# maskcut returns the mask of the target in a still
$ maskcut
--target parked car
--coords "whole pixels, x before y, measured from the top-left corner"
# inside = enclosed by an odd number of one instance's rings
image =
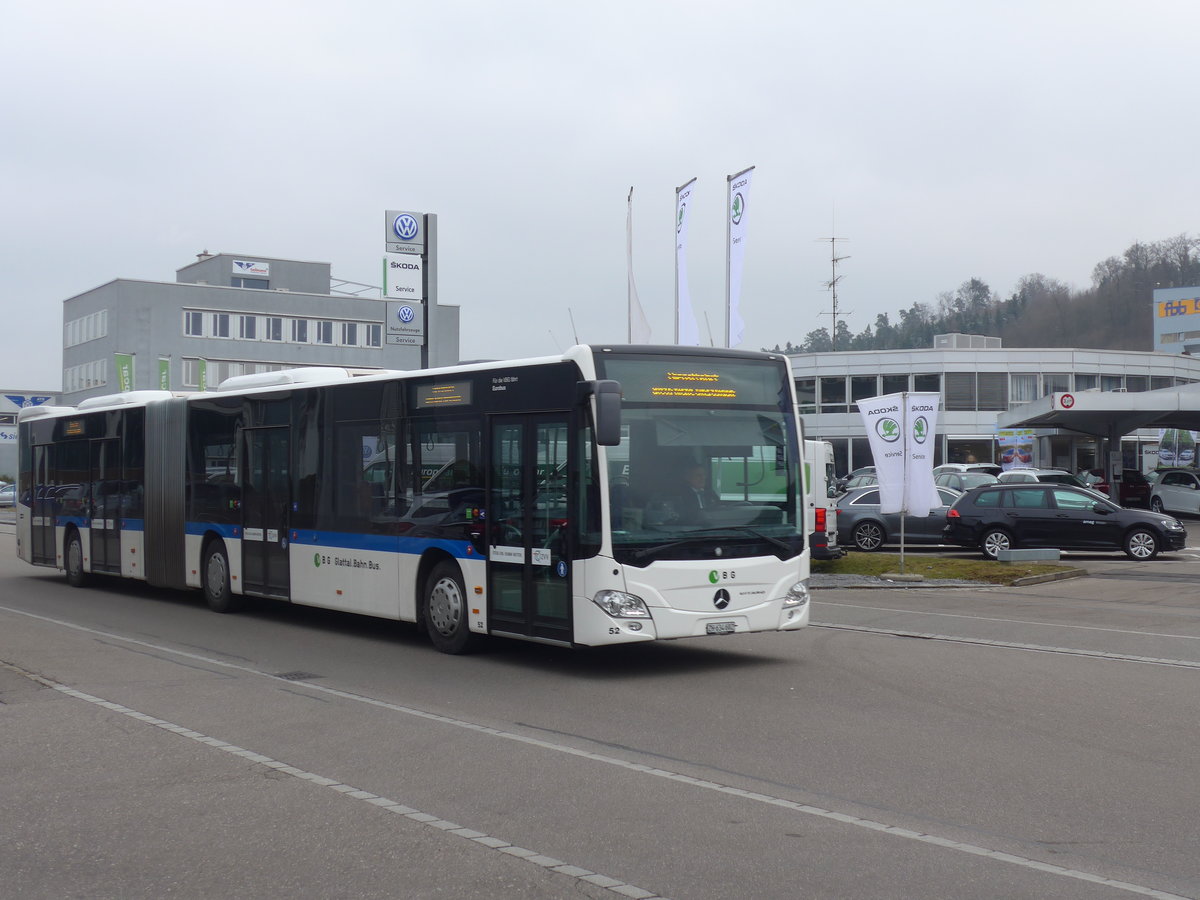
[[[862,551],[875,551],[890,543],[900,543],[901,513],[880,513],[880,493],[878,487],[863,487],[849,492],[839,499],[837,507],[838,546],[851,546]],[[956,491],[939,487],[938,492],[942,502],[941,506],[932,510],[928,516],[903,516],[905,544],[939,544],[944,542],[943,533],[946,523],[946,514],[959,495]]]
[[[0,488],[0,507],[11,507],[15,505],[15,484],[7,484]]]
[[[934,481],[935,485],[949,488],[959,493],[988,484],[998,483],[997,475],[982,471],[955,471],[951,470],[939,472],[935,469]]]
[[[876,466],[866,466],[854,470],[836,480],[834,486],[834,495],[844,493],[853,487],[860,487],[875,483]],[[868,477],[873,480],[866,480]]]
[[[1161,551],[1181,550],[1186,544],[1186,530],[1178,520],[1166,514],[1123,508],[1089,490],[1058,484],[1023,484],[1017,483],[983,487],[961,495],[947,514],[945,542],[967,547],[978,547],[987,559],[996,559],[1000,551],[1017,548],[1049,548],[1102,551],[1122,550],[1133,560],[1151,560]]]
[[[1200,516],[1200,472],[1193,469],[1182,468],[1161,470],[1151,489],[1150,506],[1152,510],[1160,513],[1166,511]]]
[[[997,475],[1003,470],[1000,465],[988,463],[946,463],[941,465],[934,467],[933,472],[935,476],[946,472],[981,472],[993,475]]]
[[[1063,484],[1083,488],[1088,486],[1080,478],[1064,470],[1029,468],[1015,468],[1001,473],[997,479],[1002,483],[1052,483]]]
[[[1148,508],[1150,504],[1151,484],[1139,470],[1126,468],[1122,470],[1122,476],[1118,486],[1118,501],[1121,506],[1143,508]],[[1104,469],[1089,469],[1081,472],[1079,477],[1087,487],[1105,495],[1110,495],[1110,486]]]

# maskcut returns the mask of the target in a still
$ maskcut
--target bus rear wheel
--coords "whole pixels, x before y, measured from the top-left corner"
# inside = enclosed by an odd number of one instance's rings
[[[204,594],[208,607],[215,612],[222,613],[236,612],[241,608],[243,599],[240,595],[234,595],[231,588],[228,557],[223,540],[213,540],[206,548],[202,569],[202,581]]]
[[[88,581],[88,574],[84,571],[81,535],[76,531],[72,530],[67,539],[64,555],[65,559],[65,570],[67,583],[73,587],[85,587]]]
[[[435,649],[445,653],[459,654],[468,652],[478,646],[478,636],[470,632],[468,621],[468,601],[462,576],[457,564],[449,560],[443,560],[434,566],[426,582],[423,599],[423,619],[426,630]]]

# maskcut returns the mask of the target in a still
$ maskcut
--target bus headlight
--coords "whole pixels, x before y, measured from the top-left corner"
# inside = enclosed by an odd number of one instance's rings
[[[784,608],[805,606],[808,602],[809,598],[809,594],[807,586],[804,582],[797,582],[790,587],[783,601]]]
[[[649,612],[644,602],[640,597],[619,591],[606,589],[598,592],[593,598],[593,602],[609,615],[615,618],[650,618]]]

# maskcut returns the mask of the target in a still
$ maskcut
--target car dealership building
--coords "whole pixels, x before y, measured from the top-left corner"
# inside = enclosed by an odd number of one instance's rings
[[[934,462],[999,462],[997,418],[1008,428],[1032,428],[1033,466],[1076,470],[1105,466],[1105,430],[1076,431],[1069,425],[1020,425],[1020,411],[1028,405],[1056,394],[1097,392],[1136,395],[1200,384],[1200,358],[1180,353],[1038,348],[1005,349],[998,338],[953,334],[936,336],[934,347],[918,350],[847,351],[790,355],[806,437],[833,443],[836,469],[840,474],[874,462],[855,401],[903,391],[939,393],[941,399]],[[1146,469],[1145,459],[1157,451],[1159,427],[1140,427],[1120,438],[1125,467]],[[1125,403],[1139,403],[1132,395]]]

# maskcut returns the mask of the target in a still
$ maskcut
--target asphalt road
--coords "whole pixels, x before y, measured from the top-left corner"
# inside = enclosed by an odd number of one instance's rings
[[[0,524],[0,892],[11,897],[305,897],[1034,898],[1200,897],[1200,551],[1135,564],[1115,555],[1071,556],[1089,577],[1025,587],[817,591],[811,628],[799,634],[740,635],[610,650],[571,651],[503,641],[470,658],[439,655],[409,626],[270,603],[234,617],[209,613],[198,596],[111,582],[75,591],[58,574],[15,560],[11,526]]]

